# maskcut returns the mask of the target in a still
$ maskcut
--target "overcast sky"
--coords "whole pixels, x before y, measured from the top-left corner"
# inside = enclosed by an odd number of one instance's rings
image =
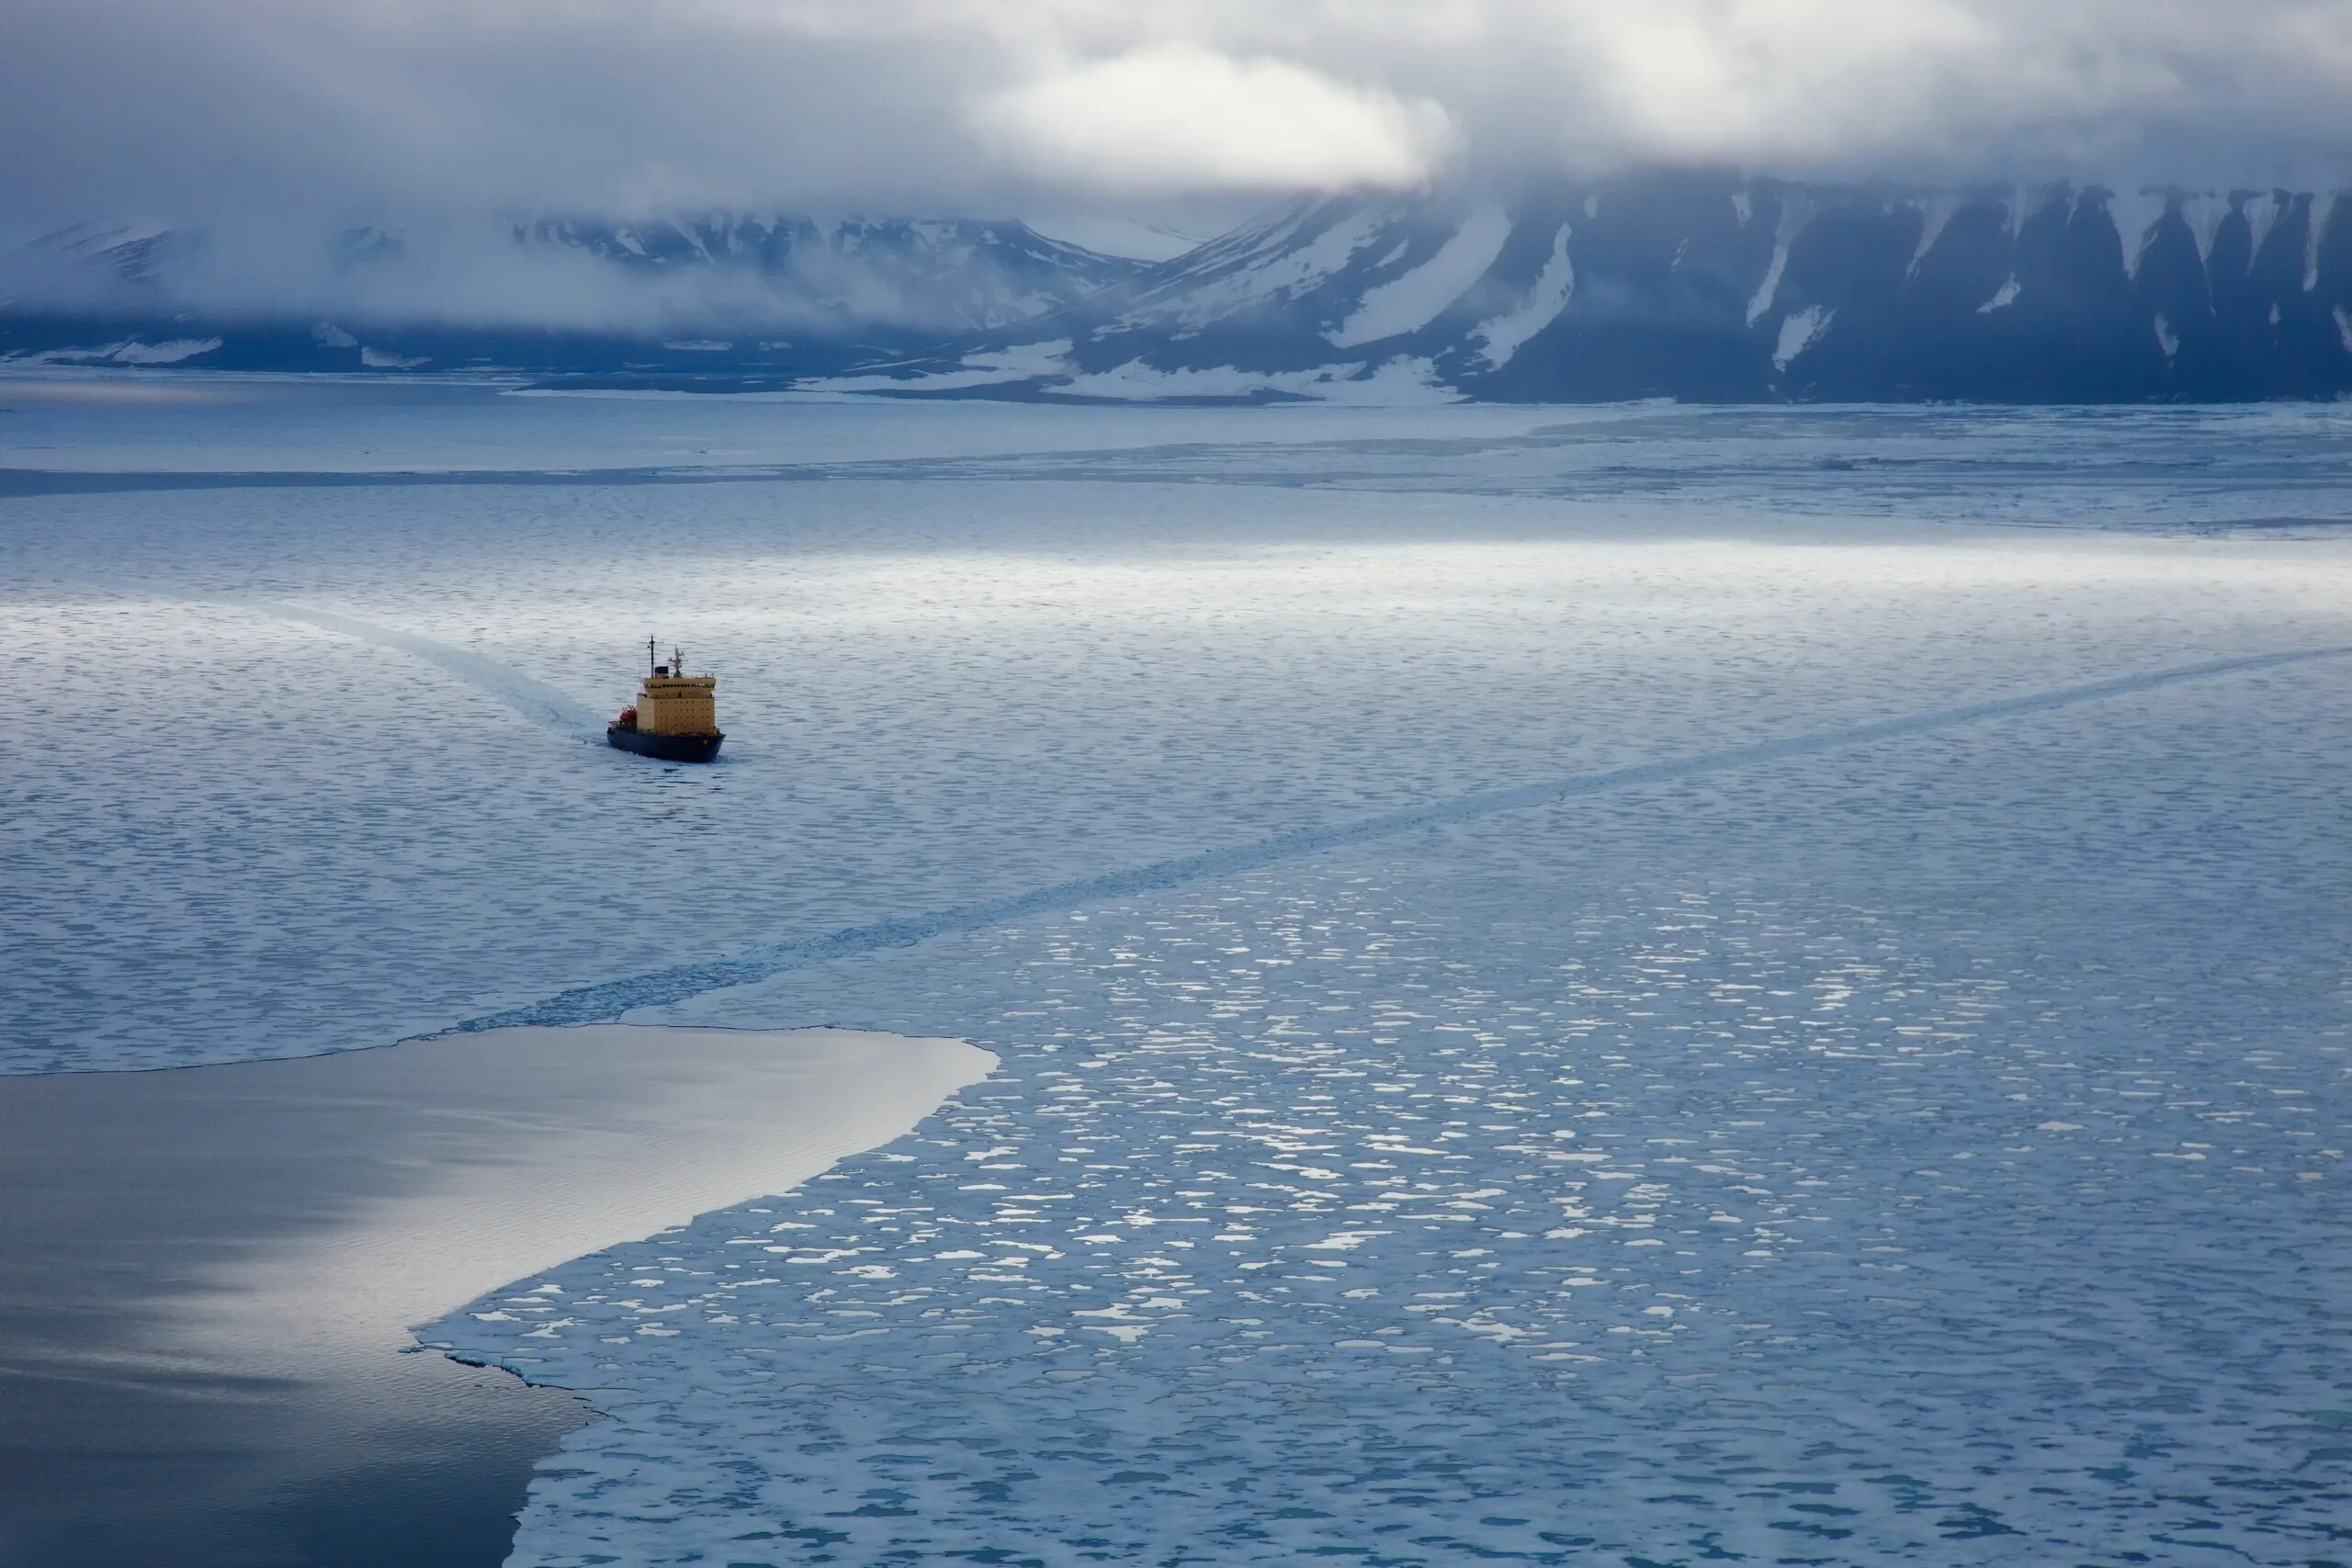
[[[1450,174],[1703,161],[1779,173],[1943,178],[1973,175],[2352,183],[2352,0],[0,0],[0,211],[18,228],[104,214],[179,220],[278,214],[357,219],[429,210],[647,212],[718,205],[865,210],[1199,215],[1316,186],[1412,186]]]

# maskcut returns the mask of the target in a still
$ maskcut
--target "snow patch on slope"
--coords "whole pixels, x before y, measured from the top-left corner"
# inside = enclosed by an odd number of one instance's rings
[[[1132,361],[1106,371],[1076,377],[1055,390],[1068,396],[1130,401],[1183,399],[1297,398],[1324,402],[1384,406],[1443,404],[1461,400],[1461,395],[1441,383],[1429,358],[1398,356],[1368,369],[1362,362],[1282,372],[1248,371],[1233,367],[1168,370]]]
[[[2200,265],[2210,265],[2212,248],[2222,223],[2233,209],[2232,203],[2208,192],[2183,197],[2178,204],[2178,211],[2189,227],[2195,242]]]
[[[91,348],[52,349],[31,354],[1,356],[18,363],[32,364],[152,366],[174,365],[222,347],[223,339],[216,337],[178,339],[152,344],[138,340],[125,340]]]
[[[1568,254],[1572,225],[1562,223],[1555,235],[1552,254],[1524,299],[1510,312],[1484,321],[1470,335],[1484,345],[1479,354],[1490,369],[1502,367],[1524,343],[1558,317],[1574,294],[1575,270]]]
[[[1284,244],[1296,224],[1269,237],[1246,263],[1223,275],[1185,288],[1165,310],[1149,308],[1126,313],[1116,324],[1129,328],[1168,325],[1202,326],[1279,296],[1294,294],[1345,267],[1356,254],[1381,238],[1386,227],[1385,213],[1366,210],[1332,224],[1306,244],[1291,250]]]
[[[1924,209],[1921,231],[1905,271],[1906,279],[1915,274],[1962,205],[1962,197],[1943,195],[1931,200]]]
[[[1815,304],[1790,316],[1781,322],[1773,358],[1776,369],[1784,370],[1815,341],[1834,317],[1835,312]]]
[[[2132,195],[2111,195],[2107,203],[2107,211],[2117,231],[2120,243],[2126,277],[2136,279],[2150,243],[2169,205],[2169,196],[2160,189],[2143,189]]]
[[[1512,230],[1510,218],[1503,209],[1489,206],[1471,213],[1443,246],[1420,266],[1363,293],[1356,310],[1340,328],[1325,335],[1335,346],[1349,347],[1399,335],[1428,324],[1472,287],[1493,265]]]
[[[1772,308],[1785,270],[1793,239],[1803,227],[1806,216],[1794,200],[1784,200],[1781,213],[1774,251],[1766,275],[1747,308],[1745,322],[1751,328]]]
[[[2245,210],[2251,228],[2252,238],[2251,255],[2258,259],[2269,236],[2284,211],[2285,200],[2276,193],[2255,197],[2247,203]]]
[[[108,357],[112,363],[130,365],[164,365],[175,364],[221,348],[223,342],[219,336],[198,339],[177,339],[152,344],[140,342],[129,342],[117,346]]]
[[[2328,224],[2332,218],[2338,192],[2327,191],[2315,195],[2311,210],[2302,287],[2304,292],[2314,292],[2318,286],[2321,244]]]
[[[805,384],[811,390],[844,392],[900,391],[945,391],[1065,375],[1068,369],[1066,360],[1073,340],[1063,338],[1037,344],[1022,344],[965,355],[958,369],[926,373],[910,377],[871,373],[814,379]]]

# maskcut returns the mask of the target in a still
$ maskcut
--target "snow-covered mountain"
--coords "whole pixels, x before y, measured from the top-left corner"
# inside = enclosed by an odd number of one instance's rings
[[[1003,328],[1134,276],[1144,265],[1050,239],[1016,221],[720,215],[655,221],[541,219],[472,231],[382,227],[350,230],[313,252],[189,231],[88,224],[47,236],[0,265],[0,354],[64,362],[175,363],[218,367],[334,369],[508,366],[529,369],[805,374],[931,345],[958,334]]]
[[[2352,391],[2352,201],[2286,191],[2191,192],[2017,187],[1929,193],[1672,173],[1481,199],[1457,194],[1304,201],[1012,332],[986,337],[955,356],[880,367],[828,384],[904,393],[1113,398],[1582,400],[1664,396],[1695,399],[2117,400],[2327,397]]]
[[[185,231],[87,226],[51,237],[27,254],[52,283],[41,305],[0,306],[0,354],[72,361],[315,369],[502,367],[715,388],[804,384],[894,394],[1137,400],[1587,400],[1616,399],[2086,401],[2332,397],[2352,392],[2352,204],[2331,194],[1998,187],[1947,192],[1803,185],[1685,171],[1493,195],[1353,196],[1297,202],[1171,260],[1146,266],[1048,239],[1016,222],[715,216],[658,223],[545,219],[502,228],[488,247],[451,248],[447,234],[369,228],[342,235],[313,284],[231,307],[204,288],[270,268]]]
[[[1144,264],[1102,254],[1046,237],[1018,222],[928,219],[769,217],[721,214],[702,219],[636,224],[547,220],[516,226],[515,240],[526,252],[549,247],[592,255],[632,276],[650,279],[697,275],[790,285],[779,299],[794,310],[854,329],[877,321],[919,323],[928,331],[1000,328],[1063,306],[1140,271]]]
[[[47,272],[85,278],[93,288],[139,289],[157,288],[202,246],[203,237],[195,231],[152,225],[85,222],[50,233],[31,243],[27,259]]]

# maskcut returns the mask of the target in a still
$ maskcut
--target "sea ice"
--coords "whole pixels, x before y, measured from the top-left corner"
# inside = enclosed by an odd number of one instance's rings
[[[973,1040],[1002,1063],[912,1133],[801,1186],[518,1282],[425,1332],[582,1392],[610,1416],[547,1462],[516,1562],[1119,1561],[2019,1562],[2218,1553],[2279,1564],[2341,1555],[2352,1032],[2343,984],[2352,660],[2324,656],[2149,682],[2150,671],[2352,645],[2342,411],[1007,411],[445,394],[289,414],[285,453],[220,409],[42,407],[6,426],[0,616],[36,665],[0,774],[0,880],[11,888],[7,1070],[137,1066],[333,1049],[459,1025],[635,976],[696,972],[637,1021],[855,1026]],[[710,770],[662,770],[597,743],[651,632],[719,671],[729,756]],[[1677,759],[1713,760],[1568,793],[1547,785]],[[1521,788],[1503,810],[1443,804]]]
[[[2344,1509],[2341,1334],[2352,1269],[2331,1192],[2344,1177],[2346,1029],[2335,898],[2352,854],[2334,798],[2352,700],[2336,671],[2314,664],[1527,811],[711,993],[663,1015],[714,1023],[823,1014],[915,1031],[977,1020],[1004,1065],[904,1140],[789,1194],[552,1272],[562,1309],[502,1296],[515,1323],[433,1329],[594,1398],[616,1418],[570,1438],[533,1496],[519,1562],[869,1562],[994,1550],[1012,1561],[1691,1561],[1724,1553],[1846,1563],[2168,1560],[2183,1540],[2281,1564],[2325,1554]]]

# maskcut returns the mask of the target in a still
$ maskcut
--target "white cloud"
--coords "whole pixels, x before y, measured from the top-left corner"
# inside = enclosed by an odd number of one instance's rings
[[[353,220],[437,209],[643,211],[704,206],[1000,212],[1192,194],[1241,197],[1325,185],[1412,185],[1448,166],[1510,171],[1702,159],[1796,174],[2352,181],[2352,0],[0,0],[0,230],[107,214],[190,220],[229,211]]]
[[[1430,179],[1457,148],[1455,127],[1443,107],[1430,100],[1344,84],[1312,69],[1267,57],[1235,59],[1186,42],[1164,42],[1050,71],[1001,90],[978,105],[974,122],[989,144],[1023,171],[1057,184],[1140,191],[1266,191],[1421,185]]]

